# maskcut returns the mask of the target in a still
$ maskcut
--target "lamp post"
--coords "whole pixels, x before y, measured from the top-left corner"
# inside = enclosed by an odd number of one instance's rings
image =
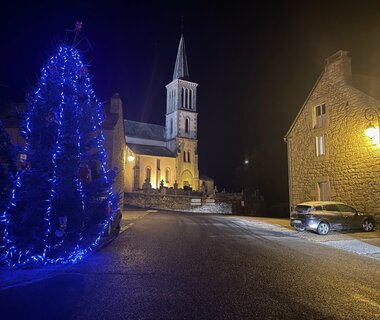
[[[380,145],[380,116],[378,111],[374,108],[367,108],[365,111],[365,118],[369,121],[369,125],[365,131],[366,136],[367,136],[372,139],[372,143],[376,145]],[[372,121],[377,121],[377,126],[372,125]]]

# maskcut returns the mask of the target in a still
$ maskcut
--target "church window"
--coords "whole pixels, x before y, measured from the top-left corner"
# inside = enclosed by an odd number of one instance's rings
[[[184,151],[183,154],[183,161],[186,162],[186,151]]]
[[[187,162],[191,163],[189,162],[191,162],[190,159],[190,152],[187,152],[188,157],[187,158]]]
[[[185,92],[185,108],[189,108],[188,107],[189,98],[188,100],[189,91],[186,87]]]
[[[193,90],[190,89],[189,92],[189,108],[192,109],[193,109],[192,102]]]
[[[191,119],[187,118],[185,120],[185,132],[188,133],[189,133],[190,124],[190,120]]]
[[[165,173],[165,181],[166,183],[170,183],[170,169],[168,168],[166,168]]]
[[[173,120],[171,117],[170,122],[170,134],[173,134]]]
[[[151,179],[151,169],[148,165],[148,167],[146,167],[146,178],[149,182]]]
[[[184,108],[185,106],[185,89],[183,88],[181,88],[181,107]]]
[[[173,99],[174,101],[173,96],[173,92],[171,89],[170,94],[170,102],[169,100],[170,111],[174,110],[173,109]]]

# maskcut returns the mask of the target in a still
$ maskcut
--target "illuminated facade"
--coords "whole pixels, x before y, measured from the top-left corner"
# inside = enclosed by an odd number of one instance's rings
[[[213,190],[213,181],[209,178],[200,179],[198,166],[197,135],[197,83],[190,81],[184,39],[181,35],[172,81],[167,86],[166,117],[165,126],[128,120],[124,120],[123,127],[125,138],[125,147],[119,155],[123,170],[124,190],[130,192],[141,189],[150,188],[158,189],[162,186],[170,188],[188,188],[210,192]],[[122,103],[119,96],[115,95],[111,100],[111,107],[114,111],[114,114],[119,113],[119,118],[122,118]],[[119,146],[109,146],[119,152]]]
[[[380,212],[380,146],[365,134],[367,128],[370,124],[366,116],[367,110],[380,112],[380,81],[368,77],[351,74],[351,62],[348,52],[340,51],[326,59],[326,65],[324,69],[299,112],[285,137],[287,143],[288,157],[289,191],[290,207],[294,207],[297,203],[313,200],[331,200],[345,202],[354,206],[358,209],[369,212]],[[378,123],[371,123],[375,128]]]

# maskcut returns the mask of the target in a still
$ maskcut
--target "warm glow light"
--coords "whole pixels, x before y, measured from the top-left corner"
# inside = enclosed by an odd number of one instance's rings
[[[244,163],[245,164],[249,164],[249,160],[245,160]]]
[[[377,131],[375,127],[371,125],[371,126],[368,127],[365,131],[366,136],[372,139],[376,136],[376,131]]]
[[[366,136],[370,138],[371,138],[373,144],[378,145],[380,145],[380,133],[379,126],[369,126],[365,131]]]
[[[133,162],[135,158],[134,156],[130,155],[127,157],[127,159],[129,162]]]

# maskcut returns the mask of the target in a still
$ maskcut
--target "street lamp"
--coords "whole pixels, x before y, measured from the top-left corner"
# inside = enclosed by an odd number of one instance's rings
[[[135,158],[134,156],[130,155],[127,157],[128,162],[133,162]]]
[[[380,116],[378,111],[374,108],[367,108],[365,111],[365,117],[369,122],[369,124],[365,131],[365,133],[367,137],[371,138],[373,144],[378,145],[380,145]],[[371,122],[375,120],[377,120],[377,126],[374,126]]]

